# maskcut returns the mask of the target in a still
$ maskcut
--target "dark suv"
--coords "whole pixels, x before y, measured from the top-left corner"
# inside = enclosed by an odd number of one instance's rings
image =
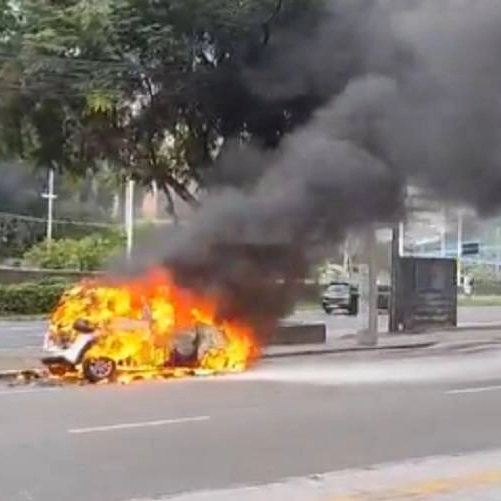
[[[322,307],[326,313],[330,314],[337,310],[341,310],[346,311],[349,316],[356,316],[358,313],[359,293],[357,287],[347,282],[331,282],[322,295]]]
[[[331,314],[336,310],[342,310],[351,316],[357,316],[359,308],[359,291],[356,285],[351,284],[339,281],[340,282],[331,282],[324,292],[321,299],[322,307],[327,314]],[[378,289],[377,306],[379,310],[388,310],[390,299],[390,286],[386,285],[378,285]]]

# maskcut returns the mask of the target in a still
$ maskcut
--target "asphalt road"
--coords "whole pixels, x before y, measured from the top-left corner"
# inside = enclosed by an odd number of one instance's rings
[[[48,388],[0,387],[0,499],[15,501],[117,501],[151,498],[189,491],[257,483],[419,457],[475,451],[501,447],[501,351],[486,354],[436,357],[404,357],[400,354],[366,354],[360,357],[324,356],[264,362],[250,372],[235,376],[115,386]]]
[[[33,347],[38,347],[42,346],[44,336],[47,326],[47,322],[43,321],[16,321],[0,320],[0,354],[2,350],[9,350],[18,348]]]
[[[0,324],[0,351],[29,347],[36,348],[41,346],[47,322],[41,321],[10,321],[2,320]],[[336,337],[355,332],[359,327],[360,322],[358,318],[341,315],[327,315],[321,310],[305,310],[297,312],[288,319],[303,322],[326,322],[329,335]],[[458,324],[465,326],[491,324],[501,324],[501,307],[460,307],[458,311]],[[388,319],[386,315],[379,315],[380,332],[384,332],[387,328]]]

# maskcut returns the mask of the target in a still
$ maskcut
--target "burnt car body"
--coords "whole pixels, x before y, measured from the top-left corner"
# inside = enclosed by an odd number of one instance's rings
[[[80,369],[87,382],[95,383],[105,380],[112,380],[118,371],[123,370],[130,372],[148,370],[165,370],[177,368],[197,368],[205,353],[214,348],[221,347],[224,340],[222,335],[213,326],[199,325],[172,334],[167,345],[154,348],[153,332],[147,321],[129,321],[128,325],[122,324],[120,334],[128,335],[128,328],[136,338],[139,331],[142,339],[129,350],[121,351],[106,348],[106,344],[99,346],[106,333],[102,327],[94,326],[85,319],[79,319],[73,324],[74,335],[70,341],[66,342],[62,339],[55,342],[48,331],[44,343],[44,350],[46,354],[41,361],[53,375],[61,376],[70,373],[77,373]],[[137,352],[143,350],[150,355],[139,357],[144,364],[133,363],[137,358]],[[154,356],[154,351],[162,356]],[[92,352],[96,346],[98,351]]]

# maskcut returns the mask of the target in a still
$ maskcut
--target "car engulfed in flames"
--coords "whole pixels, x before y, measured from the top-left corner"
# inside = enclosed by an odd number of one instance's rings
[[[161,269],[154,269],[140,277],[118,282],[108,282],[96,280],[85,280],[69,290],[63,295],[51,316],[44,344],[45,355],[42,361],[52,375],[59,377],[73,376],[92,382],[111,381],[117,379],[126,380],[136,375],[153,377],[192,374],[210,374],[243,371],[258,354],[258,350],[252,328],[242,323],[217,319],[218,305],[217,298],[203,297],[177,286],[168,271]]]

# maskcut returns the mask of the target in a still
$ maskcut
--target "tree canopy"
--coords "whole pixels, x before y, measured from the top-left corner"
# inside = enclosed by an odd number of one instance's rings
[[[305,119],[316,104],[305,98],[268,99],[253,92],[246,69],[258,66],[273,47],[275,34],[288,29],[302,29],[314,22],[321,8],[321,1],[294,0],[20,0],[16,2],[0,1],[0,154],[32,160],[34,164],[84,175],[111,163],[121,175],[131,175],[146,184],[154,180],[168,194],[172,189],[185,200],[197,203],[189,188],[191,183],[204,184],[222,142],[227,139],[249,137],[268,148],[275,148],[283,134]]]

